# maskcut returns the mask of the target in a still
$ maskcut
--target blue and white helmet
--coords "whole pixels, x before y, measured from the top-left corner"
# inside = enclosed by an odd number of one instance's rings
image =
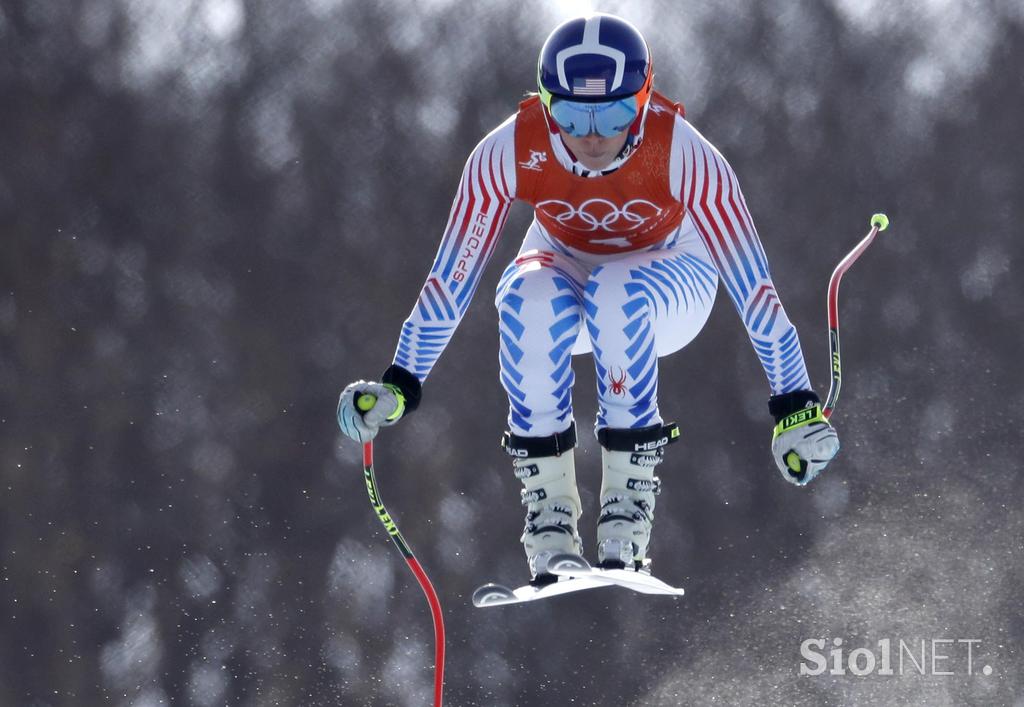
[[[630,23],[613,15],[599,13],[563,22],[551,33],[542,47],[538,64],[538,87],[542,102],[549,108],[553,97],[579,102],[600,102],[635,96],[642,115],[650,96],[653,78],[653,67],[648,46],[640,32]]]

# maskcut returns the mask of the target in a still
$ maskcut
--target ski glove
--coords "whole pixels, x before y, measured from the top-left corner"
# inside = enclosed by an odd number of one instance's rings
[[[357,442],[363,443],[373,439],[381,427],[396,424],[404,412],[404,397],[396,387],[374,382],[361,380],[349,384],[341,394],[337,411],[338,421],[342,432]],[[358,405],[360,399],[367,395],[375,398],[371,407],[364,411]]]
[[[782,395],[772,396],[769,402],[769,409],[776,421],[772,442],[772,452],[777,465],[786,481],[803,487],[821,473],[838,452],[840,445],[836,431],[822,413],[818,396],[811,391],[795,391]]]
[[[421,395],[420,382],[413,374],[395,364],[384,372],[381,382],[356,381],[345,388],[340,397],[337,409],[337,419],[342,432],[355,441],[362,443],[372,440],[379,431],[380,427],[393,425],[418,407]],[[360,399],[370,406],[363,410],[360,406]]]

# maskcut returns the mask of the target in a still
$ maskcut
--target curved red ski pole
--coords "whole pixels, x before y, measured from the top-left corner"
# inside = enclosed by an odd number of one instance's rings
[[[827,307],[828,311],[829,343],[831,366],[831,382],[829,392],[822,410],[823,417],[831,417],[838,399],[841,386],[841,364],[839,334],[838,303],[838,295],[839,285],[843,275],[869,246],[880,231],[885,230],[889,222],[885,213],[874,214],[871,220],[871,230],[840,262],[834,270],[829,281]]]
[[[384,526],[392,540],[405,559],[423,591],[430,606],[433,620],[435,645],[434,707],[441,707],[442,701],[445,653],[445,638],[442,611],[438,596],[426,573],[399,531],[396,524],[383,505],[377,488],[373,463],[373,443],[370,441],[363,444],[363,460],[365,481],[370,501],[377,516]]]

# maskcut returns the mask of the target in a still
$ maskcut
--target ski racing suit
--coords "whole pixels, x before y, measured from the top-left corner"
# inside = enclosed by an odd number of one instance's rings
[[[542,437],[565,431],[573,421],[571,355],[592,352],[596,368],[599,407],[597,428],[638,428],[663,423],[658,407],[658,358],[679,350],[695,338],[709,317],[720,279],[740,316],[774,395],[811,388],[797,332],[785,313],[769,273],[766,258],[734,172],[721,154],[685,119],[683,107],[654,92],[640,141],[600,174],[587,174],[569,153],[536,97],[525,99],[514,114],[479,142],[467,161],[436,258],[413,309],[403,326],[393,362],[424,382],[469,306],[515,199],[530,203],[535,215],[516,258],[504,270],[497,289],[500,380],[509,398],[509,430],[517,436]]]

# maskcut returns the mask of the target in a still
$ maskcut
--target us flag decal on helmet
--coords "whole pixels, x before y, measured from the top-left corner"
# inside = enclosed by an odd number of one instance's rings
[[[572,91],[573,95],[602,96],[606,94],[606,80],[598,78],[586,78],[584,79],[575,79],[573,85]]]

